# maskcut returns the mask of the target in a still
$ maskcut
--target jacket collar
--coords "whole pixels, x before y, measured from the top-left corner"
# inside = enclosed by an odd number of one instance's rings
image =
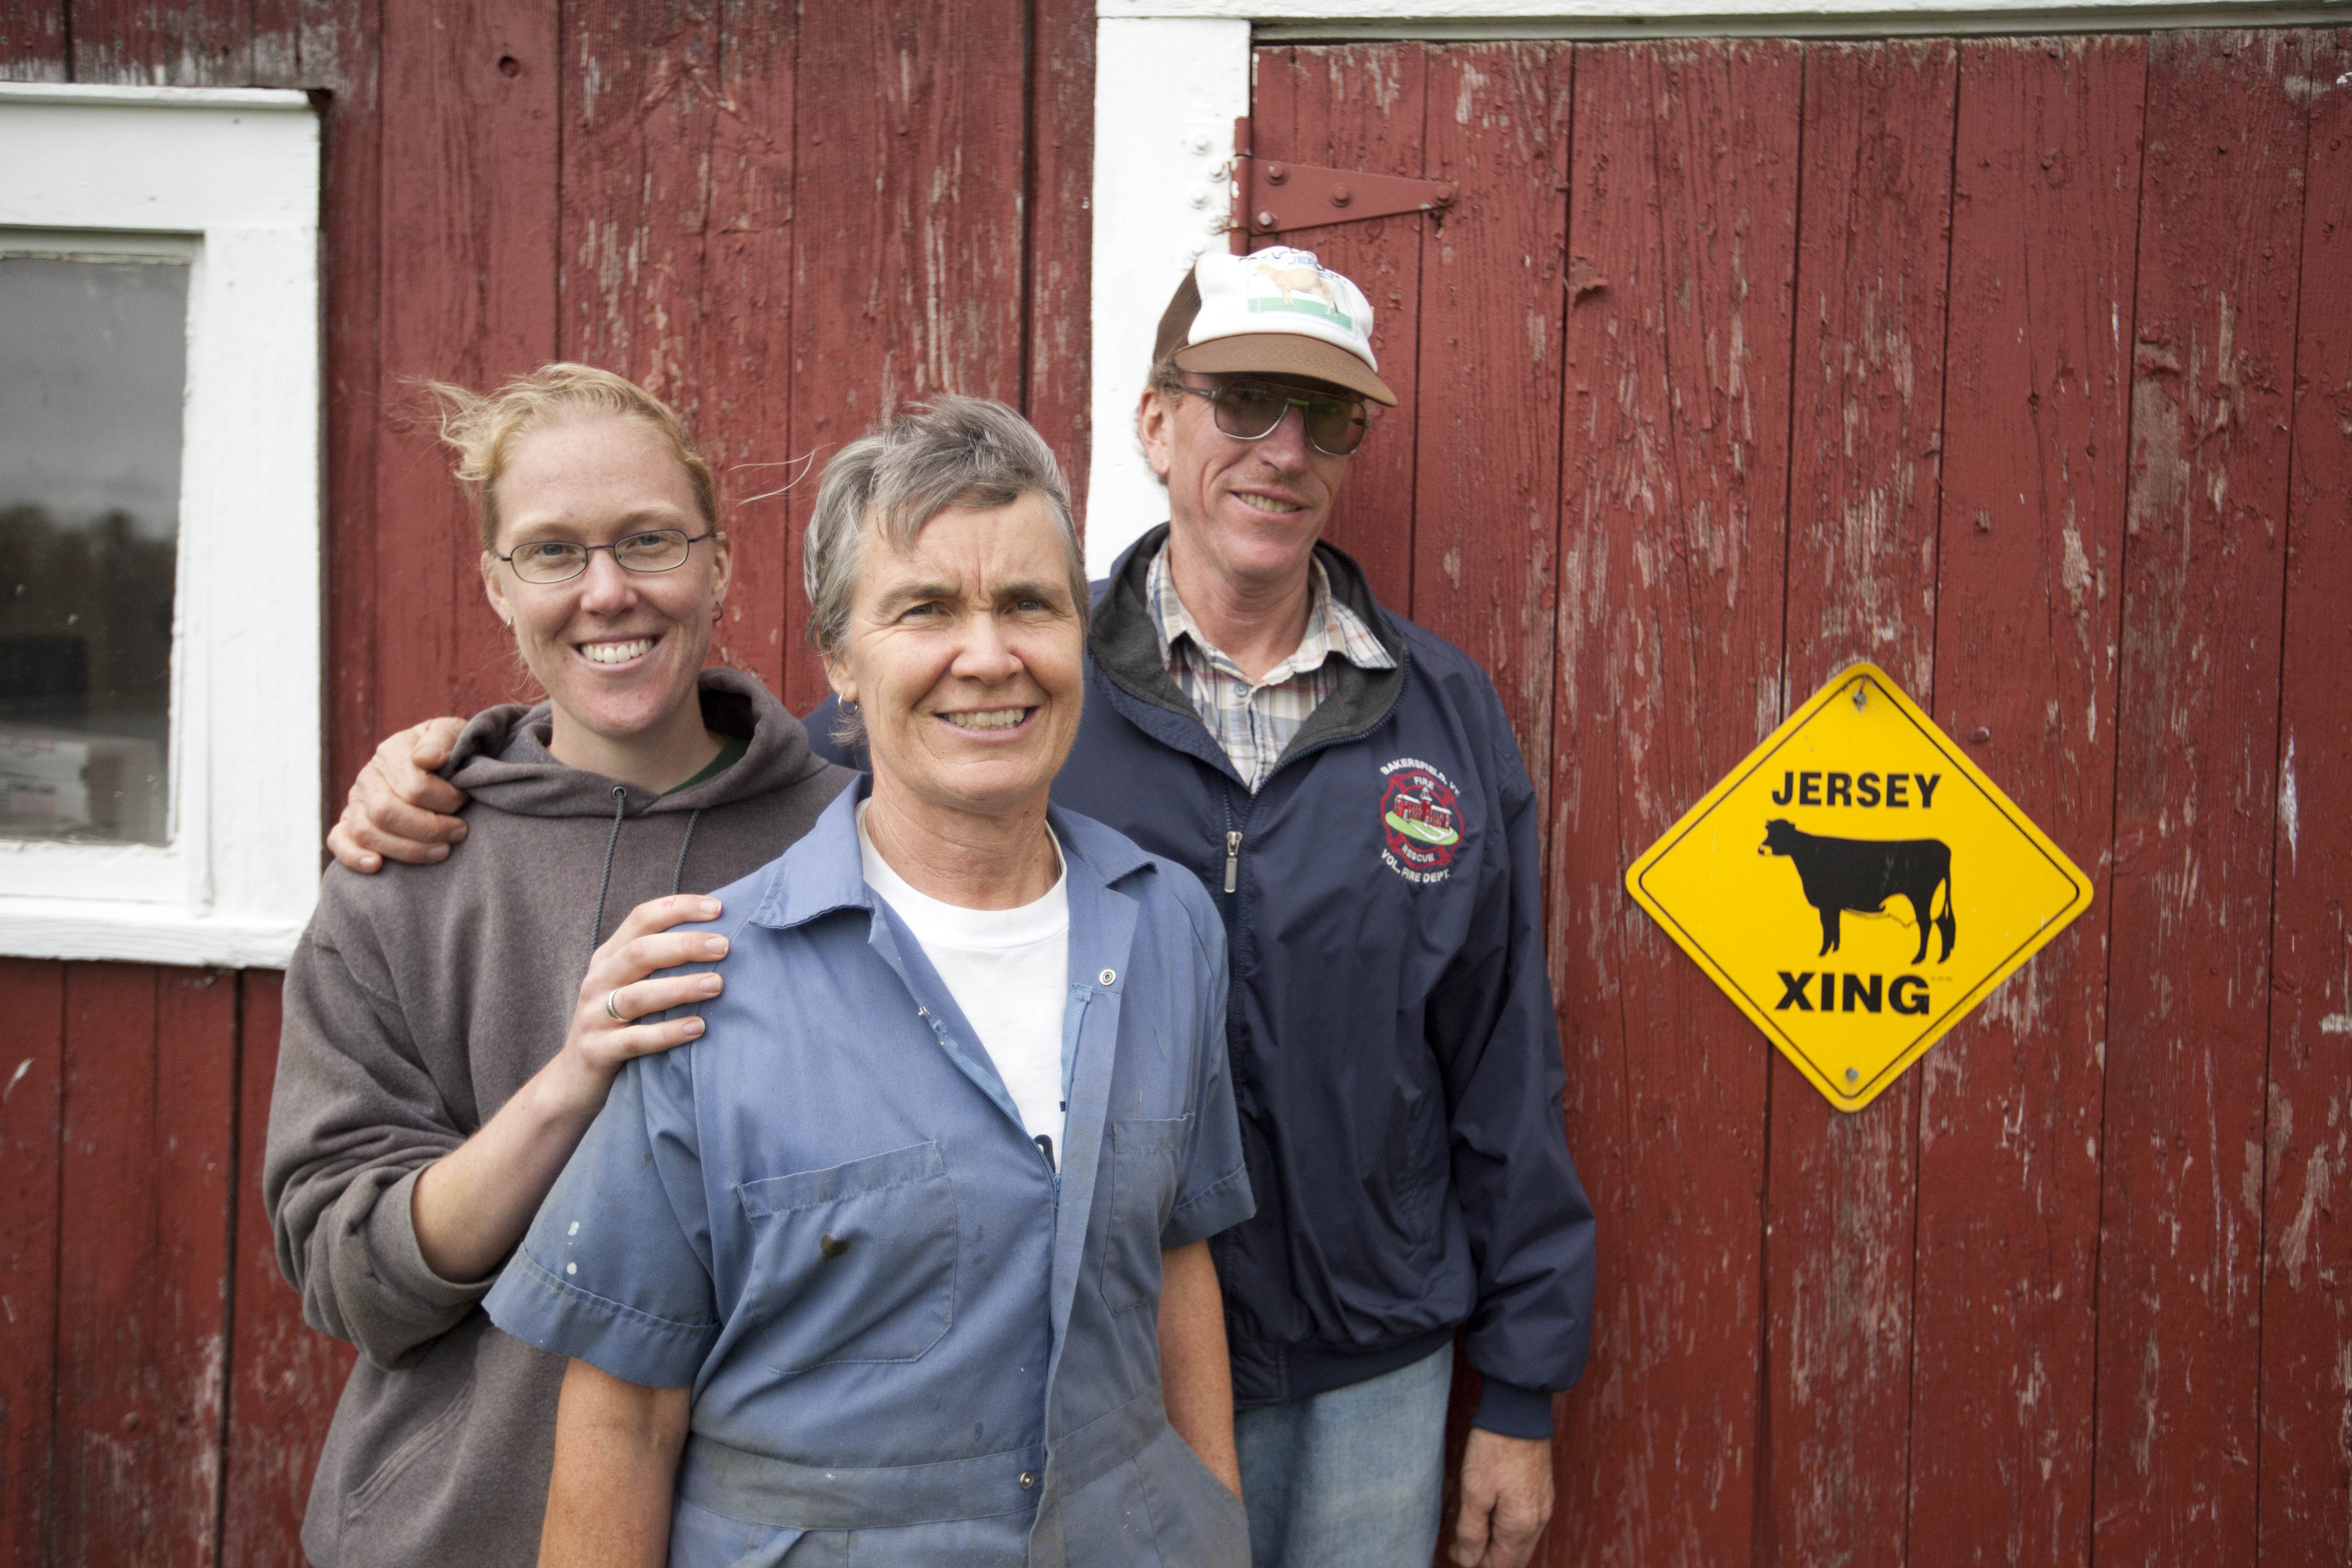
[[[770,867],[751,923],[781,929],[793,928],[836,910],[856,910],[873,914],[878,901],[865,880],[856,814],[858,804],[871,794],[872,776],[861,773],[856,785],[840,793],[800,841]],[[1108,889],[1149,864],[1149,856],[1124,837],[1089,819],[1048,805],[1048,822],[1061,843],[1074,896],[1080,885]]]
[[[1231,772],[1231,765],[1202,724],[1197,711],[1164,666],[1149,596],[1149,571],[1170,533],[1165,522],[1149,531],[1118,558],[1097,592],[1089,637],[1089,653],[1116,695],[1185,721],[1181,727],[1147,720],[1129,704],[1117,704],[1154,734]],[[1336,547],[1319,541],[1314,550],[1327,574],[1331,594],[1362,621],[1395,661],[1394,668],[1367,670],[1342,659],[1336,686],[1293,738],[1276,765],[1330,741],[1360,738],[1387,718],[1403,693],[1410,658],[1404,637],[1375,598],[1359,564]]]

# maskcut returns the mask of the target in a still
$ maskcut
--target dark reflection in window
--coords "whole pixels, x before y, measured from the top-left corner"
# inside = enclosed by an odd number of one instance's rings
[[[0,255],[0,837],[163,844],[168,838],[167,752],[189,267],[182,260],[77,259]]]

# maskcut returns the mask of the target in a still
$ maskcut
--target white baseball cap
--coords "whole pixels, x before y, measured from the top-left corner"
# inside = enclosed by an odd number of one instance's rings
[[[1361,290],[1346,276],[1323,267],[1312,251],[1272,246],[1247,256],[1205,253],[1179,287],[1160,323],[1154,363],[1173,360],[1180,369],[1202,373],[1253,373],[1300,376],[1342,386],[1389,407],[1398,399],[1380,376],[1370,341],[1373,311]]]

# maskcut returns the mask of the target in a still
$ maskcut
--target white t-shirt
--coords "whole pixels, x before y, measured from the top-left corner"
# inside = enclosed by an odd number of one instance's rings
[[[1058,1169],[1066,1112],[1062,1099],[1062,1035],[1068,993],[1068,915],[1066,867],[1046,895],[1027,905],[1003,910],[968,909],[932,899],[914,889],[882,859],[866,831],[866,804],[860,803],[857,816],[865,882],[889,904],[913,934],[971,1025],[1014,1102],[1031,1138],[1051,1138],[1053,1161]]]

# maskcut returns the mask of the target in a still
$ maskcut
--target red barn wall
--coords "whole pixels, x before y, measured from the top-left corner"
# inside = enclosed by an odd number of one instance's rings
[[[1403,419],[1374,440],[1335,530],[1391,601],[1475,652],[1496,676],[1544,798],[1571,1141],[1603,1218],[1601,1314],[1591,1373],[1565,1401],[1551,1563],[2333,1563],[2352,1559],[2352,1230],[2335,1202],[2352,1154],[2352,34],[2291,30],[2043,40],[1387,45],[1259,49],[1254,118],[1261,153],[1457,180],[1452,212],[1298,235],[1367,284]],[[414,401],[414,377],[484,383],[559,355],[615,367],[678,403],[721,468],[740,563],[719,652],[806,707],[821,685],[801,641],[796,547],[814,462],[904,400],[948,388],[1013,400],[1085,476],[1094,20],[1088,0],[676,0],[393,5],[369,0],[0,5],[0,77],[311,89],[326,116],[329,798],[391,728],[513,696],[517,676],[479,600],[467,518]],[[257,1188],[278,1021],[275,974],[0,960],[0,1563],[292,1563],[309,1470],[350,1352],[308,1330],[278,1272]],[[1885,664],[2095,879],[2095,907],[1864,1116],[1832,1113],[1621,894],[1621,868],[1834,668],[1857,656]]]

